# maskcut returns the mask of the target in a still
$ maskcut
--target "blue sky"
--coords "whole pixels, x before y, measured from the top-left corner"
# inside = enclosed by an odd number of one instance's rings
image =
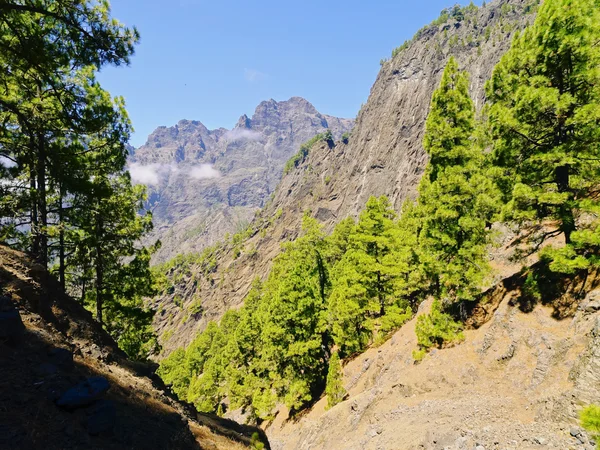
[[[292,96],[301,96],[312,102],[320,112],[336,116],[353,118],[366,99],[378,73],[380,58],[389,57],[392,49],[411,37],[417,30],[437,17],[442,8],[453,5],[453,0],[423,0],[419,1],[393,0],[313,0],[297,1],[275,0],[111,0],[113,16],[128,25],[137,27],[141,34],[141,41],[129,67],[104,68],[99,77],[101,84],[114,95],[123,95],[136,132],[131,140],[134,146],[140,146],[157,126],[174,124],[181,119],[200,120],[209,128],[232,127],[244,112],[250,116],[260,101],[269,99],[284,100]]]

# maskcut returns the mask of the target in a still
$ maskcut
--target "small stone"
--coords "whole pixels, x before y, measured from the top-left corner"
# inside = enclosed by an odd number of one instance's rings
[[[584,311],[587,313],[592,313],[596,312],[600,310],[600,299],[595,299],[597,300],[590,301],[585,307]]]
[[[485,448],[481,445],[477,445],[475,448],[475,450],[485,450]]]
[[[116,408],[113,402],[108,400],[101,400],[92,406],[86,425],[88,433],[92,435],[96,435],[107,432],[113,429],[116,422]]]
[[[538,438],[534,438],[534,442],[538,444],[543,446],[547,445],[548,441],[548,440],[542,437],[536,437]]]
[[[570,435],[574,437],[578,437],[581,433],[581,429],[580,431],[579,429],[574,427],[570,429]]]
[[[68,409],[74,409],[89,405],[101,397],[110,388],[108,381],[103,377],[92,377],[66,391],[58,400],[56,405]]]

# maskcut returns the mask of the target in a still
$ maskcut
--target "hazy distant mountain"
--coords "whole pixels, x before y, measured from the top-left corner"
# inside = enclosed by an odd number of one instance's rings
[[[300,145],[317,134],[329,129],[337,139],[353,127],[353,120],[336,118],[319,113],[312,104],[302,98],[294,97],[286,101],[278,102],[272,99],[259,104],[252,118],[243,115],[232,130],[221,128],[211,131],[198,121],[183,120],[173,127],[159,127],[149,137],[145,145],[131,153],[130,170],[135,181],[149,185],[149,205],[154,215],[155,231],[152,238],[161,238],[163,246],[154,259],[158,262],[166,260],[179,253],[199,251],[219,240],[227,233],[239,231],[251,220],[255,211],[264,205],[280,180],[285,162],[299,149]]]

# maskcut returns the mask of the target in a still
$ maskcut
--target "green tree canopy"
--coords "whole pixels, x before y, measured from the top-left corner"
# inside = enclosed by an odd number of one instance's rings
[[[471,299],[480,290],[482,282],[489,269],[486,256],[490,233],[486,227],[491,220],[495,209],[494,185],[484,171],[485,160],[483,151],[474,138],[476,127],[474,106],[468,91],[468,74],[459,70],[455,59],[451,58],[446,66],[440,86],[434,93],[425,131],[424,146],[431,159],[419,186],[418,209],[417,213],[421,221],[419,234],[420,256],[430,280],[434,296],[448,303]]]
[[[599,241],[597,227],[586,227],[580,219],[587,213],[597,214],[599,207],[597,192],[600,173],[600,51],[597,40],[600,35],[600,5],[597,0],[545,0],[541,6],[534,24],[514,39],[512,46],[497,65],[487,86],[487,94],[490,100],[489,121],[494,140],[494,163],[504,170],[502,186],[506,201],[505,217],[520,222],[538,224],[542,221],[549,227],[532,241],[539,247],[547,237],[562,235],[568,247],[566,252],[572,261],[573,267],[586,267],[585,258],[579,257],[587,242],[597,245]]]

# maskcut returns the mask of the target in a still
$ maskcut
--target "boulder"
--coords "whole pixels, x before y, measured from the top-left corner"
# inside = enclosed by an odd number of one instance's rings
[[[56,402],[58,406],[67,409],[74,409],[87,406],[102,397],[103,394],[107,392],[110,386],[105,377],[92,377],[68,390],[63,394],[60,397]]]

